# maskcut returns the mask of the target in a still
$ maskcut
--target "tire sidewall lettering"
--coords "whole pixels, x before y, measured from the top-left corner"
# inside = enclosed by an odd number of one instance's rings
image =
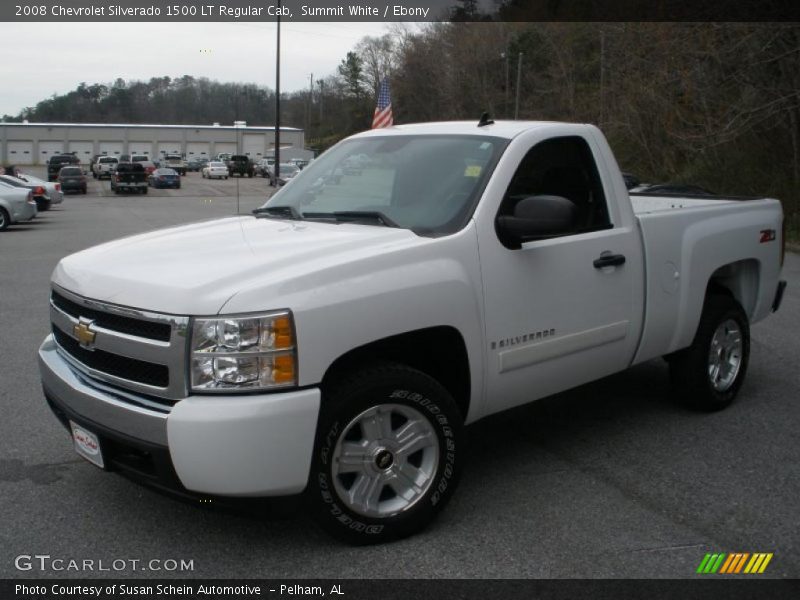
[[[375,404],[400,402],[418,408],[423,414],[427,413],[429,421],[436,431],[439,442],[440,460],[438,467],[438,480],[433,483],[425,503],[411,508],[405,515],[398,515],[402,518],[415,514],[421,510],[433,510],[442,500],[456,472],[456,453],[455,434],[448,418],[436,402],[428,398],[425,394],[406,389],[391,389],[385,393],[383,400],[376,399]],[[369,536],[383,533],[387,525],[391,527],[392,523],[382,524],[353,514],[342,505],[331,482],[333,450],[344,427],[345,418],[334,422],[328,427],[318,451],[318,458],[324,470],[317,473],[316,481],[319,494],[323,504],[327,506],[326,512],[341,526],[359,534]]]

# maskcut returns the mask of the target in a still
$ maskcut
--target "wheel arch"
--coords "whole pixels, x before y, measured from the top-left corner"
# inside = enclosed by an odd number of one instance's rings
[[[365,363],[380,360],[397,362],[418,370],[434,378],[452,395],[464,421],[469,413],[471,397],[471,385],[469,359],[464,338],[458,330],[451,326],[437,326],[407,332],[373,341],[350,350],[333,361],[324,374],[322,382],[323,392],[336,380],[345,374],[357,369]]]
[[[713,293],[729,294],[740,304],[748,318],[752,319],[757,306],[760,275],[760,264],[758,260],[751,258],[726,264],[716,269],[710,277],[706,289],[706,297]]]

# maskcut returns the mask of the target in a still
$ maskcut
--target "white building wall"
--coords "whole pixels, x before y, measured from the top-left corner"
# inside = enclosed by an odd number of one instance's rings
[[[33,141],[17,141],[11,140],[7,142],[7,150],[4,159],[4,164],[11,165],[30,165],[34,164],[33,147]]]

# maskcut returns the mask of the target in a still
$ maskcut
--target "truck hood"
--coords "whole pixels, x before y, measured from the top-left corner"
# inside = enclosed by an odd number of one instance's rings
[[[301,278],[305,280],[332,267],[419,243],[422,239],[407,230],[348,223],[295,222],[253,217],[234,217],[159,230],[113,241],[62,258],[51,277],[55,284],[81,296],[140,309],[179,315],[215,314],[241,289],[267,286],[272,290],[280,290],[282,284]]]

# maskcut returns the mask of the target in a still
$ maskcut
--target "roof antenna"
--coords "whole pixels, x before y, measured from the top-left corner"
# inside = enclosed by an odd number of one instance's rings
[[[492,119],[491,118],[488,112],[483,112],[480,118],[478,125],[478,127],[481,127],[489,125],[494,124],[494,120]]]

